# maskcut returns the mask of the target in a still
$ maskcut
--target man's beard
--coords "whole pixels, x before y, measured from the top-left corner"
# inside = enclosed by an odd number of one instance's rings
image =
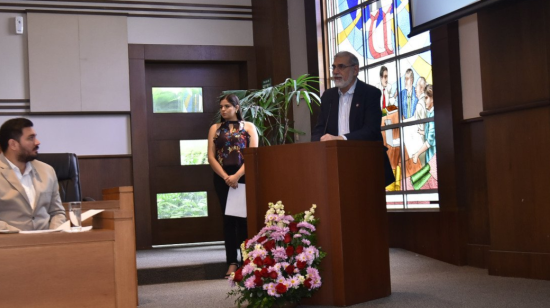
[[[28,162],[32,161],[36,159],[38,155],[31,152],[26,152],[22,153],[19,153],[17,157],[18,161],[25,163]],[[34,149],[32,150],[38,150],[38,146]]]
[[[352,78],[350,78],[346,81],[343,76],[340,75],[341,79],[337,80],[338,79],[333,79],[336,87],[340,89],[344,88],[351,84]]]

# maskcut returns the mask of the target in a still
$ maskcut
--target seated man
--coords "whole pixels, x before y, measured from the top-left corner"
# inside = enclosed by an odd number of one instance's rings
[[[0,155],[0,230],[37,230],[54,229],[61,225],[66,220],[65,211],[60,199],[56,174],[52,167],[42,162],[34,160],[37,156],[40,142],[36,137],[36,133],[32,127],[33,123],[29,120],[24,118],[17,118],[6,121],[0,128],[0,147],[2,151]]]

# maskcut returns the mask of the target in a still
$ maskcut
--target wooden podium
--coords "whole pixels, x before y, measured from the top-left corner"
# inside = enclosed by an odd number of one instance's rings
[[[321,263],[322,288],[310,299],[303,304],[346,306],[388,296],[391,292],[389,265],[388,227],[384,188],[383,155],[386,155],[381,142],[351,141],[329,141],[244,149],[246,168],[246,189],[249,237],[255,235],[264,225],[264,216],[270,202],[282,201],[287,213],[293,214],[308,210],[313,203],[317,205],[315,216],[320,219],[317,232],[318,244],[328,255]]]

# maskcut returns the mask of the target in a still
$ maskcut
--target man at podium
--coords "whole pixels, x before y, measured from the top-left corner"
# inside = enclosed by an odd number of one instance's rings
[[[0,128],[0,147],[3,151],[0,155],[0,230],[34,230],[55,229],[66,221],[65,211],[60,198],[56,173],[51,166],[36,160],[40,143],[33,128],[33,123],[24,117],[7,120]]]
[[[312,132],[312,141],[349,140],[382,141],[380,126],[382,115],[380,107],[381,91],[357,79],[359,71],[359,62],[356,56],[346,51],[341,51],[335,55],[332,67],[333,79],[336,87],[326,90],[321,97],[321,109],[317,123]],[[388,157],[384,154],[385,174],[385,187],[395,181]]]

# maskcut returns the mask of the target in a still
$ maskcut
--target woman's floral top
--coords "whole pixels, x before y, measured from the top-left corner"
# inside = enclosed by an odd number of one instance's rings
[[[243,121],[226,121],[221,123],[220,127],[216,132],[214,139],[214,141],[216,152],[216,158],[221,166],[241,166],[244,162],[244,158],[241,149],[248,148],[250,136],[244,128],[245,122]],[[229,128],[231,123],[232,129]]]

